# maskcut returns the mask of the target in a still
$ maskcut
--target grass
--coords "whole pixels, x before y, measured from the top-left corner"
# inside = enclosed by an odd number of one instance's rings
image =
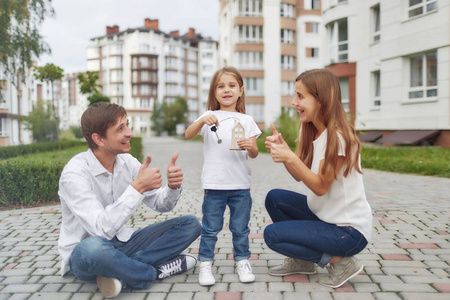
[[[87,150],[87,145],[78,146],[61,150],[57,150],[53,151],[36,153],[12,158],[7,160],[21,162],[30,160],[41,161],[46,161],[61,162],[65,163],[69,161],[73,156],[79,153]]]
[[[371,147],[363,146],[362,155],[362,167],[372,169],[394,172],[424,175],[450,178],[450,149],[430,147]]]

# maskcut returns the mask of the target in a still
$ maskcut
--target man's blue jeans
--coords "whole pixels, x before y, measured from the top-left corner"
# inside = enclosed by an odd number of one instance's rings
[[[248,236],[250,232],[248,225],[251,211],[252,201],[249,188],[239,190],[205,190],[202,208],[203,213],[201,237],[199,253],[198,257],[199,261],[212,261],[214,258],[214,251],[217,240],[217,234],[222,230],[224,214],[227,204],[230,210],[230,216],[229,227],[232,234],[232,239],[234,250],[234,260],[238,261],[248,259],[251,254],[249,250],[249,241]]]
[[[307,196],[287,190],[276,189],[271,191],[267,194],[265,204],[268,212],[271,218],[274,223],[266,227],[264,233],[264,239],[269,248],[277,252],[287,256],[313,262],[323,268],[330,260],[334,256],[342,256],[340,257],[352,256],[363,250],[367,244],[365,237],[359,231],[352,227],[348,226],[339,226],[321,221],[309,208],[307,204]]]
[[[157,276],[155,267],[178,256],[183,251],[200,235],[201,225],[195,216],[187,215],[150,225],[134,232],[130,239],[126,242],[121,242],[115,237],[111,240],[101,237],[88,237],[78,244],[73,250],[70,261],[71,272],[79,279],[85,281],[93,281],[98,276],[121,279],[129,289],[148,289]]]

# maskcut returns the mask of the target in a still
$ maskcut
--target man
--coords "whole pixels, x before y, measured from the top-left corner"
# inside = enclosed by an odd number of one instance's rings
[[[59,194],[61,202],[62,220],[58,246],[62,259],[61,273],[63,277],[69,270],[79,279],[85,281],[95,281],[103,295],[108,298],[117,296],[120,292],[123,284],[132,289],[148,289],[155,279],[160,279],[186,271],[194,267],[197,261],[194,257],[180,254],[200,235],[201,225],[195,216],[183,216],[148,226],[134,232],[125,225],[142,202],[154,210],[160,212],[170,211],[174,208],[180,196],[183,177],[182,169],[174,164],[179,154],[175,152],[167,169],[167,187],[162,188],[161,170],[149,167],[151,159],[148,155],[142,166],[129,152],[132,133],[128,126],[127,115],[124,108],[115,104],[101,102],[93,105],[84,112],[81,121],[83,135],[88,143],[89,149],[73,157],[64,168],[59,181]]]

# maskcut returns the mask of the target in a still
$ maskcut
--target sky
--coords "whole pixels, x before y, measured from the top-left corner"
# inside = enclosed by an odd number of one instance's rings
[[[42,56],[37,65],[43,66],[47,63],[52,63],[64,69],[64,73],[85,72],[87,67],[86,50],[91,43],[90,38],[106,35],[106,26],[118,25],[121,31],[131,28],[143,27],[145,18],[158,19],[160,30],[167,33],[174,30],[179,30],[181,35],[186,33],[191,26],[204,37],[210,37],[217,41],[219,32],[218,25],[219,0],[52,0],[52,6],[55,12],[54,17],[47,17],[41,28],[41,34],[44,40],[51,48],[53,54]]]

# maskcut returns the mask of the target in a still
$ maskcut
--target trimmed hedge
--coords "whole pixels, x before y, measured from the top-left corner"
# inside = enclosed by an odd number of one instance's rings
[[[54,202],[60,200],[57,193],[60,175],[66,163],[53,160],[37,160],[31,159],[24,161],[18,161],[15,159],[0,160],[0,207],[14,207],[29,206]],[[131,138],[132,150],[130,153],[142,162],[142,138],[138,137]],[[77,143],[73,145],[81,145],[87,142]]]
[[[34,153],[51,151],[60,149],[58,142],[43,142],[41,143],[36,143],[24,145],[18,145],[12,146],[0,147],[0,159],[5,159],[25,155]],[[60,142],[61,149],[69,148],[80,145],[87,144],[83,141],[65,140]]]

